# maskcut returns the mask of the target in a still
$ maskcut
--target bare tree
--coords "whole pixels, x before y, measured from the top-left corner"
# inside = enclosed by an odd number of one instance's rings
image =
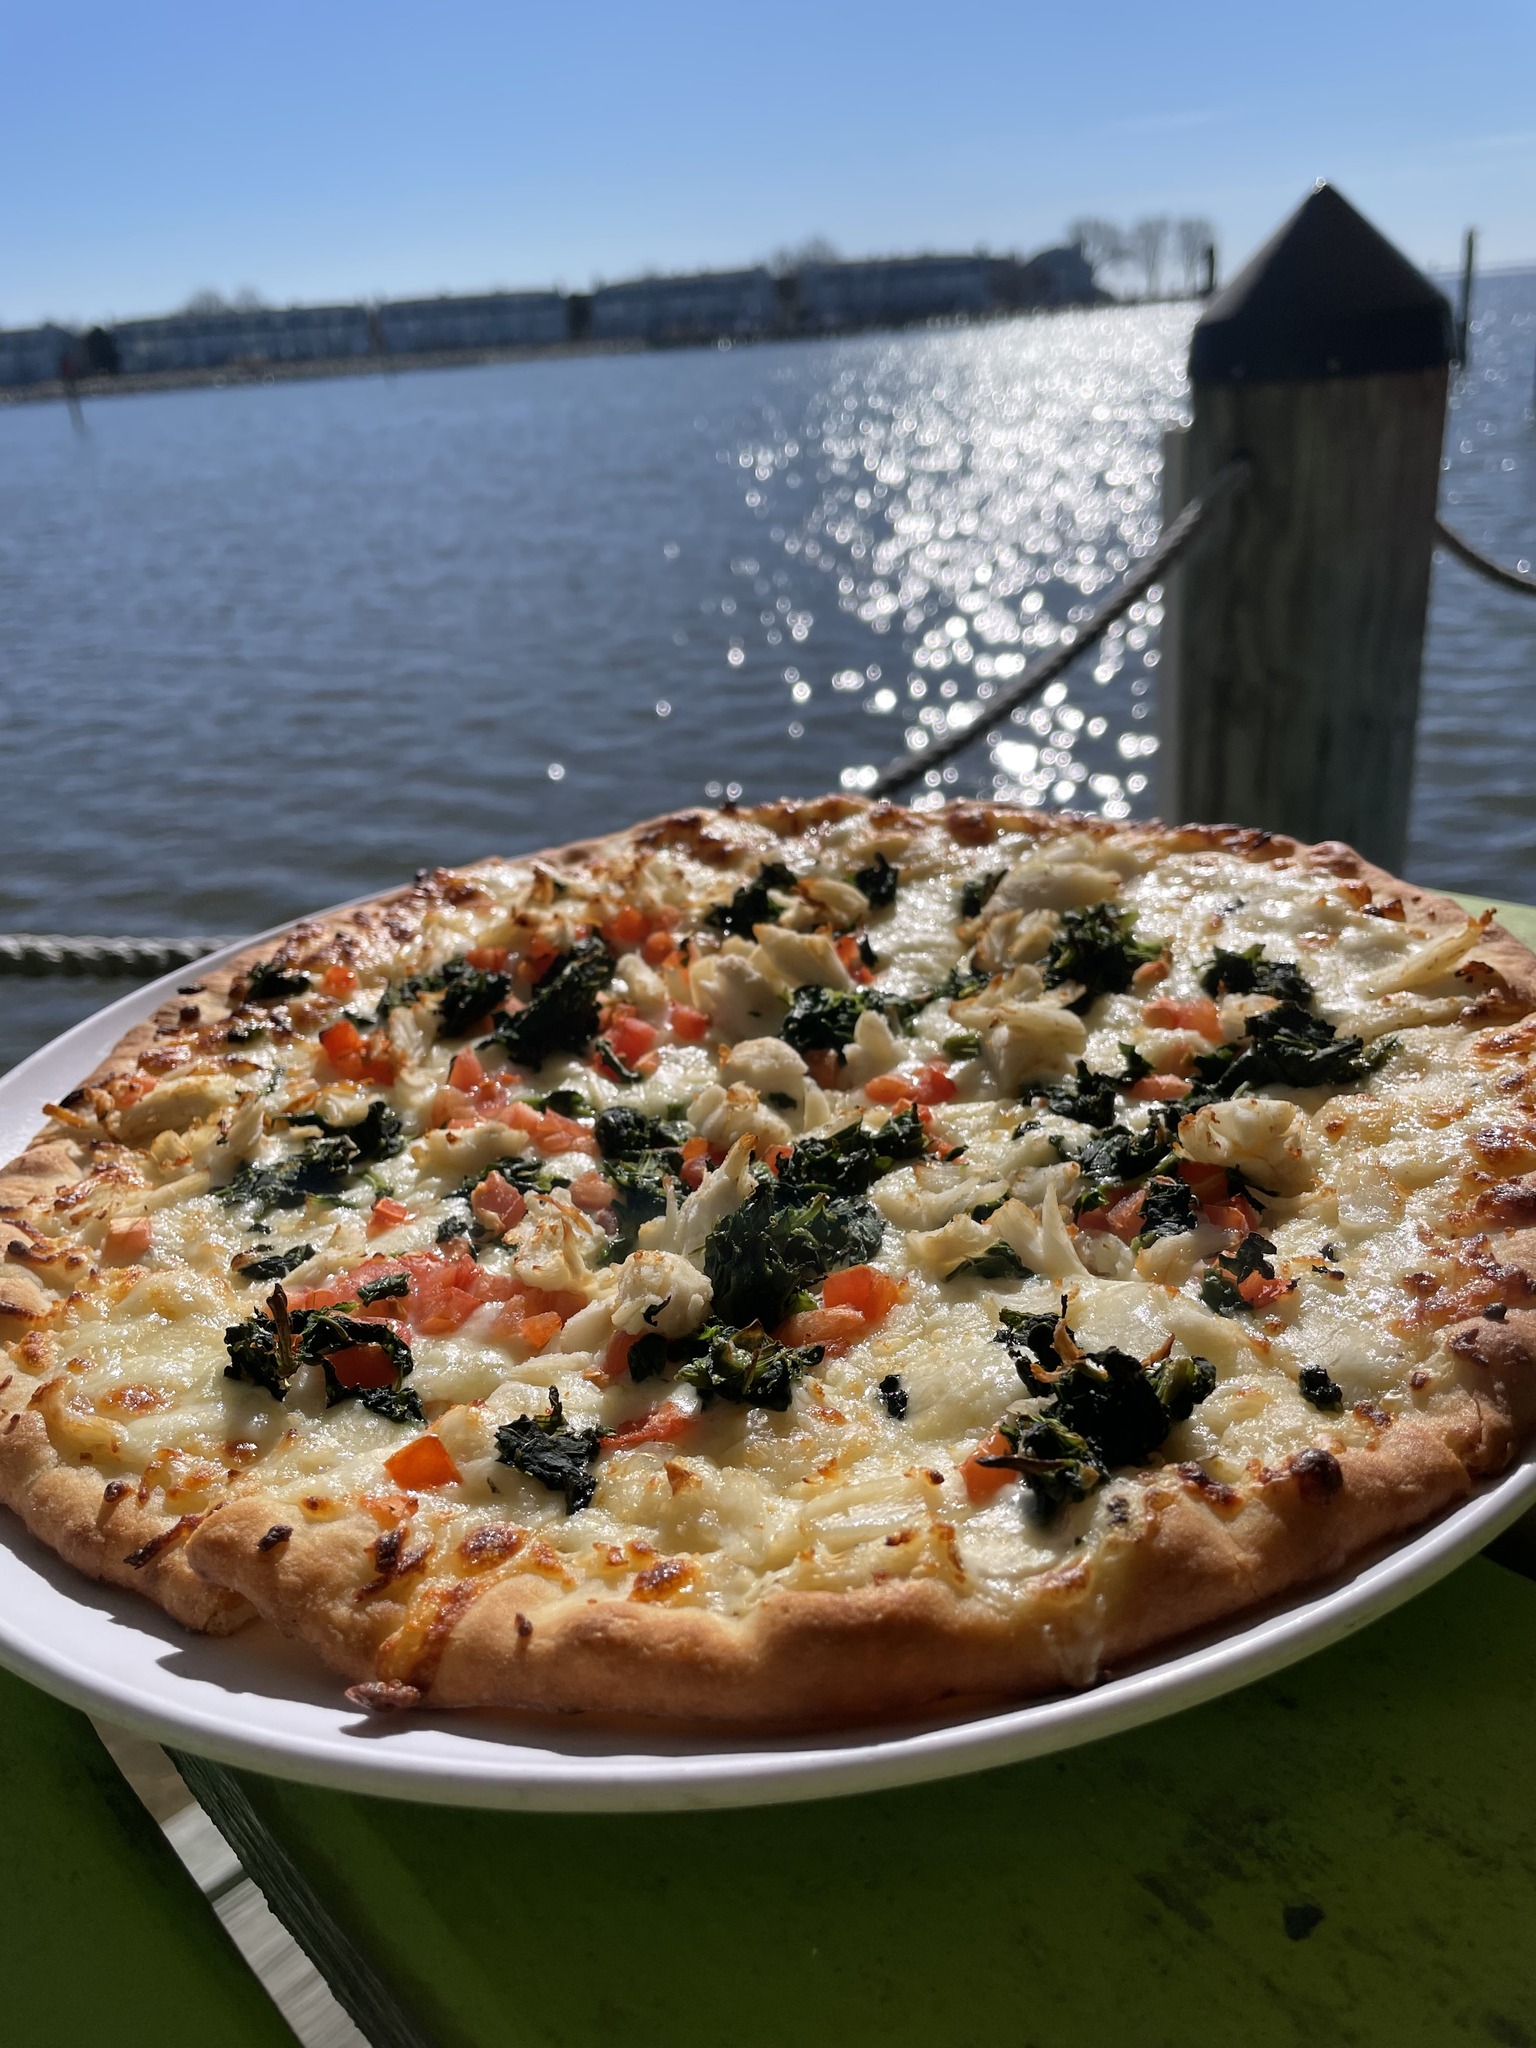
[[[1168,216],[1145,217],[1133,226],[1128,237],[1130,254],[1142,269],[1148,297],[1157,297],[1160,288],[1163,257],[1171,225]]]
[[[1125,233],[1114,222],[1092,217],[1084,217],[1071,222],[1067,231],[1069,240],[1078,247],[1095,275],[1102,271],[1115,268],[1125,261],[1127,253]]]
[[[205,314],[220,313],[231,309],[221,293],[214,289],[204,288],[191,294],[181,309],[185,314]]]
[[[768,258],[768,268],[777,276],[789,276],[807,264],[837,262],[841,260],[840,253],[833,243],[824,236],[817,234],[809,237],[796,245],[781,247]]]
[[[1179,220],[1176,225],[1176,234],[1185,290],[1192,293],[1201,287],[1207,249],[1214,249],[1215,232],[1211,222],[1203,217],[1187,217]]]
[[[245,286],[236,291],[231,302],[233,309],[241,311],[265,310],[267,303],[261,294],[253,287]]]

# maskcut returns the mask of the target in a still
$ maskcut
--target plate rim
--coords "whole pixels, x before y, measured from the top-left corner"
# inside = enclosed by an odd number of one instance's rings
[[[872,1792],[1000,1767],[1106,1738],[1253,1683],[1363,1628],[1452,1571],[1536,1501],[1536,1444],[1513,1464],[1399,1544],[1381,1547],[1333,1578],[1149,1658],[1087,1690],[913,1729],[820,1733],[767,1746],[677,1743],[665,1752],[638,1748],[633,1733],[615,1733],[612,1754],[584,1754],[540,1745],[541,1729],[449,1714],[399,1723],[399,1734],[446,1734],[448,1754],[426,1757],[390,1740],[392,1726],[373,1720],[367,1742],[343,1729],[360,1723],[357,1709],[288,1699],[287,1708],[318,1717],[313,1733],[260,1727],[260,1695],[238,1695],[246,1704],[220,1718],[197,1697],[200,1684],[156,1660],[152,1681],[123,1677],[84,1659],[91,1633],[122,1626],[143,1642],[178,1626],[129,1591],[91,1582],[30,1535],[13,1511],[0,1511],[0,1665],[57,1697],[147,1737],[230,1766],[331,1789],[431,1804],[510,1810],[617,1812],[740,1808]],[[78,1073],[87,1073],[123,1034],[181,986],[294,927],[291,918],[174,969],[89,1014],[0,1077],[0,1157],[20,1148],[39,1126],[50,1089],[40,1078],[81,1050]],[[18,1623],[6,1590],[26,1580],[42,1586],[41,1608],[56,1611],[58,1633],[44,1641]],[[217,1650],[242,1640],[185,1633],[188,1643]],[[313,915],[330,916],[376,899],[372,892]]]

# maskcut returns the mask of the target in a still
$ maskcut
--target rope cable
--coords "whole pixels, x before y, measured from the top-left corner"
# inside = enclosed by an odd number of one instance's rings
[[[1536,595],[1536,577],[1505,566],[1484,555],[1437,517],[1435,523],[1436,539],[1445,549],[1465,565],[1501,586],[1528,595]]]
[[[1062,641],[1037,663],[1025,671],[1014,686],[987,705],[987,718],[971,718],[920,750],[905,752],[888,762],[868,788],[871,795],[880,798],[894,795],[954,756],[976,739],[978,729],[1008,716],[1038,694],[1080,654],[1095,644],[1147,589],[1165,574],[1236,487],[1248,481],[1253,464],[1240,454],[1227,462],[1206,488],[1186,505],[1163,533],[1155,546],[1078,628],[1066,627]]]

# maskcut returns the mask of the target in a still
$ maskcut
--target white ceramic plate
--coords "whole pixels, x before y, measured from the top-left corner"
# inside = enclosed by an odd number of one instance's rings
[[[336,1679],[262,1625],[219,1640],[189,1634],[132,1594],[90,1583],[28,1537],[17,1519],[0,1509],[0,1662],[50,1692],[159,1741],[241,1767],[341,1789],[444,1804],[551,1810],[643,1810],[744,1806],[862,1791],[974,1771],[1066,1748],[1175,1712],[1257,1679],[1354,1632],[1447,1573],[1536,1501],[1535,1448],[1519,1465],[1404,1544],[1321,1588],[1122,1672],[1091,1691],[951,1723],[777,1741],[708,1743],[524,1727],[486,1715],[372,1717],[350,1708]],[[127,997],[72,1029],[0,1080],[0,1161],[18,1152],[41,1123],[41,1104],[77,1085],[129,1027],[200,970],[186,966]]]

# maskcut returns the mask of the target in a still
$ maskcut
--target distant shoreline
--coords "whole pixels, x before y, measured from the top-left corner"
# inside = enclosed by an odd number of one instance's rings
[[[510,363],[702,350],[713,351],[806,341],[848,339],[879,332],[938,332],[1081,312],[1185,302],[1192,294],[1182,293],[1108,301],[1097,307],[1061,305],[1026,309],[1005,308],[977,316],[949,316],[914,324],[851,328],[813,334],[787,333],[657,341],[633,339],[588,340],[405,353],[321,358],[286,362],[255,360],[203,368],[93,375],[66,382],[57,378],[28,385],[0,386],[0,407],[191,389],[242,387]]]

